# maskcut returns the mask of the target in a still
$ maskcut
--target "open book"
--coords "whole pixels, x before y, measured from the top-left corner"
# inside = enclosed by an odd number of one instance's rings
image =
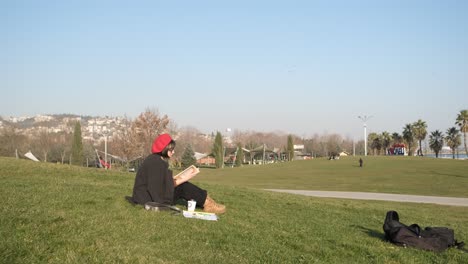
[[[218,219],[217,215],[213,213],[201,212],[196,212],[198,211],[191,212],[183,210],[183,216],[187,218],[191,218],[200,219],[204,220],[217,221]]]
[[[193,165],[190,166],[181,172],[174,176],[173,177],[177,184],[177,185],[181,185],[180,184],[190,180],[192,178],[197,174],[199,173],[199,168]]]

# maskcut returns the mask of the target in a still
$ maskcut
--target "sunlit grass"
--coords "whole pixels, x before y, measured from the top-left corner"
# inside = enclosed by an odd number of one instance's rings
[[[468,197],[468,160],[439,159],[422,157],[369,157],[364,158],[364,167],[360,168],[358,163],[359,157],[344,157],[338,160],[319,159],[262,165],[245,166],[241,168],[226,168],[222,170],[203,169],[195,180],[209,183],[261,188],[320,190],[339,191],[356,191],[423,195]]]
[[[282,173],[274,174],[274,167],[262,167],[203,171],[196,183],[209,191],[216,200],[227,205],[228,211],[216,222],[188,219],[168,213],[149,212],[128,204],[123,197],[131,194],[134,174],[75,167],[64,165],[38,163],[22,160],[0,158],[0,193],[2,200],[0,211],[0,262],[5,263],[274,263],[468,263],[468,254],[452,249],[440,254],[396,247],[384,241],[382,226],[386,211],[398,210],[402,222],[419,224],[423,226],[448,226],[454,228],[457,239],[468,241],[468,209],[461,207],[421,204],[306,197],[258,190],[251,187],[273,187],[261,184],[257,177],[265,179]],[[307,164],[294,163],[276,165],[285,171],[294,172],[305,175]],[[274,176],[270,183],[276,187],[289,188],[294,185],[285,179],[275,181]],[[462,177],[444,176],[453,185],[466,185]],[[305,181],[299,189],[314,185],[301,178],[295,180]],[[328,166],[325,162],[312,163],[316,166]],[[318,168],[314,171],[333,171],[326,168]],[[238,179],[231,185],[232,179]]]

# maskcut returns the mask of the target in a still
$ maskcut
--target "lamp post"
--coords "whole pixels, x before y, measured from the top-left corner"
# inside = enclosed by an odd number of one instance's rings
[[[367,125],[366,124],[367,120],[368,120],[373,117],[371,116],[363,115],[365,116],[359,116],[357,117],[363,121],[364,131],[364,139],[365,147],[364,145],[365,156],[367,156],[367,134],[366,129]]]

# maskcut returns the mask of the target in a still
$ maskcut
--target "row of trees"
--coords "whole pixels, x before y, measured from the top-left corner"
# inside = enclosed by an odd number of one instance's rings
[[[215,168],[222,168],[224,167],[226,155],[225,150],[226,150],[225,145],[222,134],[218,131],[215,137],[211,154],[215,157]],[[185,168],[191,165],[195,165],[196,161],[194,157],[194,152],[190,143],[185,148],[181,158],[181,167]],[[237,166],[241,166],[244,159],[244,154],[243,147],[244,149],[243,143],[239,142],[234,146],[236,147],[234,163],[233,165]],[[293,136],[288,134],[287,139],[287,145],[286,150],[287,156],[289,161],[292,161],[294,157],[294,149]]]
[[[193,152],[212,153],[216,160],[216,167],[223,167],[224,151],[225,146],[239,146],[235,162],[239,163],[244,158],[242,148],[253,149],[265,145],[271,148],[276,147],[282,152],[287,153],[287,158],[292,160],[294,156],[294,144],[302,144],[306,153],[315,157],[331,156],[336,155],[342,151],[355,152],[359,154],[364,154],[364,144],[363,140],[356,142],[349,138],[344,138],[337,134],[313,135],[310,139],[278,132],[232,131],[230,136],[231,142],[226,142],[220,132],[210,135],[205,135],[195,128],[191,127],[180,128],[165,115],[160,115],[158,111],[153,109],[148,109],[133,120],[126,118],[123,130],[108,140],[108,152],[128,163],[144,157],[150,153],[152,142],[157,135],[166,132],[177,137],[177,150],[175,156],[176,163],[187,167],[192,160]],[[57,133],[51,133],[46,130],[41,130],[31,137],[20,134],[17,129],[10,127],[3,128],[0,132],[0,156],[14,156],[16,152],[25,153],[30,150],[37,155],[40,160],[81,165],[96,159],[95,148],[103,150],[103,142],[98,143],[87,141],[81,141],[81,125],[76,123],[72,133],[61,132]],[[427,126],[424,121],[419,120],[413,123],[404,125],[402,134],[384,132],[380,134],[370,133],[368,137],[369,147],[375,154],[387,153],[389,146],[398,143],[405,143],[408,147],[409,154],[412,155],[417,145],[417,155],[423,155],[422,142],[427,136]],[[432,131],[429,136],[429,146],[438,155],[445,142],[454,151],[461,143],[460,131],[463,133],[466,151],[466,134],[468,130],[468,115],[467,110],[463,110],[457,115],[456,122],[460,129],[453,127],[448,129],[445,135],[440,130]]]
[[[39,130],[36,134],[29,136],[24,135],[19,132],[19,129],[12,127],[5,127],[0,132],[0,156],[20,156],[26,152],[30,151],[42,161],[59,162],[67,162],[71,160],[71,155],[73,134],[64,132],[56,133],[51,133],[45,129]],[[93,153],[91,146],[83,145],[82,150],[83,155],[88,152]]]
[[[427,128],[427,123],[420,119],[413,123],[406,124],[403,128],[402,134],[396,133],[397,132],[391,134],[385,131],[379,134],[377,133],[370,133],[368,136],[369,145],[374,155],[383,153],[387,155],[389,146],[403,143],[407,145],[409,155],[413,155],[415,148],[417,151],[416,155],[423,156],[423,148],[422,143],[426,138],[428,133]],[[429,139],[429,147],[433,150],[437,158],[445,143],[452,151],[453,157],[454,159],[456,150],[461,144],[461,136],[460,132],[463,133],[464,139],[464,144],[465,152],[468,153],[466,138],[466,134],[468,131],[468,110],[462,110],[456,116],[455,123],[459,128],[458,130],[456,126],[448,128],[445,135],[441,131],[437,130],[430,132]]]
[[[269,148],[278,147],[279,151],[288,153],[287,157],[292,160],[294,156],[294,144],[304,144],[306,152],[310,153],[317,157],[328,156],[332,153],[338,153],[343,149],[352,149],[353,143],[351,139],[344,139],[337,134],[325,135],[315,135],[311,138],[304,139],[294,135],[288,135],[281,132],[270,132],[266,133],[251,131],[234,131],[230,137],[231,141],[226,141],[220,132],[210,135],[205,135],[193,127],[178,128],[166,115],[162,116],[156,110],[147,110],[134,120],[126,119],[124,129],[107,141],[107,153],[112,154],[112,157],[118,157],[124,162],[130,163],[135,160],[143,158],[150,153],[152,141],[160,133],[167,132],[176,137],[177,141],[177,147],[174,159],[177,165],[187,166],[191,163],[184,162],[183,156],[192,158],[193,154],[187,156],[186,152],[192,153],[197,152],[214,154],[218,167],[223,167],[224,147],[238,146],[237,156],[234,162],[239,165],[244,155],[242,148],[253,149],[265,145]],[[22,135],[17,129],[10,127],[0,130],[0,156],[14,156],[16,151],[22,155],[31,150],[41,161],[93,166],[96,159],[95,149],[104,150],[104,142],[98,143],[81,139],[81,123],[69,124],[74,127],[68,130],[73,132],[51,133],[44,129],[29,137]],[[361,148],[363,153],[363,144],[359,144]]]
[[[52,162],[67,163],[81,165],[93,163],[97,159],[95,149],[104,150],[104,142],[88,141],[82,141],[81,126],[80,122],[67,124],[73,129],[66,129],[74,132],[62,132],[54,133],[45,128],[38,129],[35,134],[28,136],[21,134],[19,129],[12,126],[7,126],[0,130],[0,156],[20,156],[29,151],[41,160],[47,162]],[[115,138],[109,138],[109,146],[108,153],[121,157],[121,159],[130,161],[136,158],[145,156],[150,153],[152,142],[157,135],[165,131],[169,131],[170,125],[170,120],[166,115],[162,116],[155,110],[147,109],[134,120],[126,119],[126,127],[120,131]]]

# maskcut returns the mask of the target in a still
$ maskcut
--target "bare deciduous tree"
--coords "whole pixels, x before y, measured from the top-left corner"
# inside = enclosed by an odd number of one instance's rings
[[[340,135],[336,134],[331,134],[326,136],[326,143],[328,152],[327,156],[338,156],[341,151],[341,146],[342,138]]]
[[[55,133],[51,134],[52,142],[52,147],[50,153],[50,160],[55,162],[59,162],[63,164],[65,160],[65,157],[70,153],[71,149],[72,134],[67,132],[58,132],[60,133]]]
[[[3,128],[0,132],[0,156],[15,157],[17,151],[23,154],[27,152],[27,146],[28,140],[26,136],[19,134],[16,128],[8,126]]]
[[[175,152],[175,159],[180,159],[182,155],[183,150],[190,144],[194,152],[207,153],[211,153],[212,148],[214,141],[212,137],[205,135],[197,129],[193,127],[182,127],[177,134],[177,139],[176,139],[178,151]]]
[[[52,148],[53,142],[52,136],[49,132],[47,128],[43,129],[41,129],[38,134],[34,137],[32,144],[33,145],[33,149],[35,149],[40,156],[40,160],[41,159],[45,162],[49,161],[48,160],[48,155],[50,152]]]
[[[288,135],[283,132],[279,131],[273,132],[267,132],[269,133],[261,132],[249,131],[243,132],[235,130],[232,137],[233,139],[233,144],[240,143],[248,149],[253,149],[258,147],[264,144],[270,148],[277,147],[281,147],[286,148],[285,139]],[[297,137],[293,135],[293,136],[296,141]]]
[[[161,116],[157,110],[152,109],[148,109],[137,117],[133,123],[132,128],[135,134],[133,135],[137,137],[137,146],[142,156],[150,155],[151,151],[151,146],[155,138],[160,134],[166,132],[169,123],[169,119],[167,115]]]
[[[139,143],[137,131],[137,127],[133,125],[131,119],[125,118],[123,122],[124,124],[121,131],[116,135],[112,141],[112,145],[113,153],[121,157],[127,161],[127,168],[129,162],[133,161],[134,159],[142,157],[142,153],[139,148]]]

